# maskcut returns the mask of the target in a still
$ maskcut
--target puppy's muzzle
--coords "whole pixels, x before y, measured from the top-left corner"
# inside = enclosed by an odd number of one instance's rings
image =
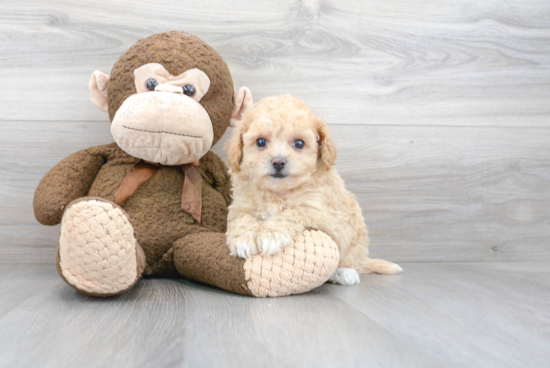
[[[276,157],[272,159],[272,165],[274,169],[274,173],[270,176],[277,178],[283,178],[287,176],[284,172],[285,167],[287,164],[287,160],[284,158],[280,157]]]

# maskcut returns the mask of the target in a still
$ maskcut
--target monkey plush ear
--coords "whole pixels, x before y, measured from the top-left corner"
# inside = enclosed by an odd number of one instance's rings
[[[110,77],[104,73],[100,71],[94,71],[89,82],[89,88],[91,96],[91,100],[93,105],[100,110],[106,112],[108,111],[107,94],[107,88],[109,83]]]
[[[242,119],[246,111],[252,107],[253,103],[251,91],[246,87],[241,87],[235,94],[233,100],[234,105],[233,107],[232,116],[230,122],[230,127],[235,127],[236,122]]]

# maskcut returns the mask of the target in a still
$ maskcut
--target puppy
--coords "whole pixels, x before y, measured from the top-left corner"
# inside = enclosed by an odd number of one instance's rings
[[[345,285],[360,283],[359,273],[395,274],[403,270],[398,265],[387,261],[368,258],[368,232],[359,206],[354,195],[345,189],[344,183],[334,167],[337,152],[326,124],[322,118],[316,117],[303,101],[288,95],[264,98],[245,114],[243,119],[236,124],[232,138],[226,146],[233,189],[233,202],[229,207],[227,241],[231,255],[246,258],[258,253],[269,255],[279,252],[292,241],[296,234],[307,229],[321,230],[329,235],[337,244],[340,252],[339,267],[329,281]]]

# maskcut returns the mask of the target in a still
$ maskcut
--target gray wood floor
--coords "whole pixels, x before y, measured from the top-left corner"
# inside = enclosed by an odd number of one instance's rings
[[[143,281],[128,293],[110,299],[99,299],[82,295],[62,282],[51,265],[0,265],[0,366],[7,367],[291,367],[547,367],[550,360],[550,262],[532,263],[420,263],[402,264],[407,272],[396,276],[366,275],[359,286],[345,287],[327,284],[307,294],[275,299],[257,299],[235,295],[184,280],[151,279]]]
[[[371,367],[548,367],[550,363],[550,1],[434,0],[249,0],[237,1],[0,0],[0,340],[0,367],[263,367],[268,366]],[[358,287],[325,285],[309,294],[279,299],[245,298],[180,279],[146,280],[123,296],[101,300],[78,294],[59,279],[53,266],[59,230],[38,225],[32,213],[32,197],[39,180],[56,162],[79,149],[111,142],[108,118],[91,105],[87,85],[93,70],[109,71],[122,52],[143,36],[174,29],[190,32],[210,43],[227,61],[237,87],[248,86],[256,98],[287,92],[302,98],[331,125],[339,152],[337,167],[348,186],[357,196],[370,231],[372,255],[401,262],[406,272],[397,276],[364,276]],[[229,132],[213,150],[225,159],[222,147]]]

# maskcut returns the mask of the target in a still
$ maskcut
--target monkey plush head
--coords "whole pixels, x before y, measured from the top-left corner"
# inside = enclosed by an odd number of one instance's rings
[[[150,36],[139,41],[124,53],[114,65],[110,76],[97,70],[93,73],[89,85],[92,103],[101,110],[109,113],[113,138],[122,150],[137,158],[164,165],[179,165],[191,163],[201,158],[221,137],[230,123],[240,119],[242,115],[252,104],[251,92],[246,88],[242,88],[234,95],[233,82],[226,63],[216,51],[197,37],[183,32],[173,31]]]

